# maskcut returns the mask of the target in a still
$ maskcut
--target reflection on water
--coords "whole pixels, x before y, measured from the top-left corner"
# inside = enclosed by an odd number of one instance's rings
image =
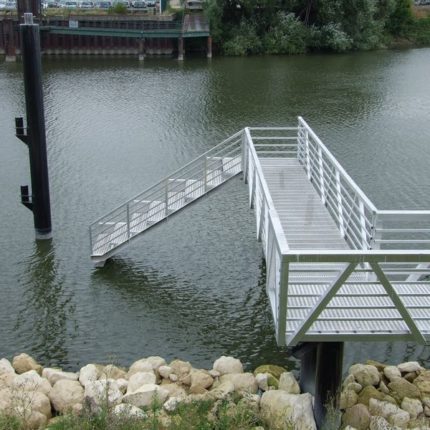
[[[0,63],[0,106],[2,203],[0,209],[0,356],[13,356],[16,352],[29,351],[45,364],[59,364],[74,370],[83,363],[108,361],[110,356],[123,366],[142,356],[153,355],[190,360],[195,366],[208,368],[219,355],[232,354],[251,367],[268,361],[295,366],[287,360],[286,351],[277,347],[265,287],[265,271],[260,245],[255,239],[254,215],[249,208],[244,183],[237,178],[151,231],[128,247],[102,269],[94,269],[89,258],[88,224],[244,126],[294,125],[298,114],[304,116],[378,208],[430,208],[430,177],[427,172],[430,159],[430,129],[426,127],[430,105],[430,49],[349,54],[284,57],[189,59],[179,66],[176,61],[148,59],[143,66],[133,59],[85,58],[44,59],[44,80],[54,242],[35,245],[31,213],[19,204],[19,185],[29,183],[28,149],[16,141],[13,118],[25,112],[20,64]],[[346,344],[345,364],[370,358],[393,362],[416,358],[429,362],[430,349],[403,343],[355,344]]]
[[[23,286],[22,301],[17,311],[14,329],[20,337],[26,338],[29,345],[29,352],[35,353],[42,362],[48,362],[54,365],[60,365],[67,360],[68,350],[68,343],[77,332],[78,326],[74,316],[75,310],[72,293],[64,291],[64,283],[58,269],[58,264],[55,259],[55,249],[51,240],[35,241],[35,252],[27,263],[27,267],[21,280]]]

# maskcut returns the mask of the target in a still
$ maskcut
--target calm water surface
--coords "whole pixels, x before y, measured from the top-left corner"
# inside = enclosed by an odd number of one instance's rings
[[[250,367],[267,361],[290,365],[284,351],[276,346],[265,286],[263,255],[255,239],[253,213],[248,209],[245,187],[238,178],[153,230],[121,252],[102,269],[95,269],[89,259],[88,225],[97,218],[244,126],[295,125],[297,115],[303,115],[371,199],[381,208],[430,208],[430,127],[430,49],[346,55],[231,59],[187,59],[182,65],[173,60],[147,60],[141,65],[134,59],[44,59],[44,83],[54,236],[52,243],[35,243],[31,212],[19,204],[19,186],[30,183],[27,148],[14,137],[13,118],[25,113],[21,65],[0,63],[0,185],[0,357],[26,351],[44,363],[74,369],[85,363],[113,361],[126,366],[141,356],[160,355],[168,359],[178,357],[192,361],[195,366],[208,367],[221,354],[234,354]],[[347,345],[345,364],[369,358],[394,362],[415,357],[430,364],[430,349],[402,343]]]

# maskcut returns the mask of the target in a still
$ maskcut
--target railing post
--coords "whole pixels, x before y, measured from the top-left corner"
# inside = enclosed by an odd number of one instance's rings
[[[206,194],[207,188],[207,157],[205,157],[204,162],[204,191]]]
[[[251,188],[250,203],[249,201],[250,207],[252,210],[254,207],[255,196],[256,188],[256,167],[254,166],[253,172],[253,176],[252,181]]]
[[[365,217],[365,212],[363,200],[359,200],[360,223],[362,240],[362,248],[365,249],[369,249],[369,244],[367,240],[366,224]]]
[[[91,225],[89,228],[89,234],[90,244],[91,256],[93,253],[93,247],[92,232]]]
[[[337,206],[338,210],[338,214],[339,228],[341,236],[343,237],[345,233],[344,232],[344,224],[343,213],[342,198],[341,189],[340,178],[340,174],[337,168],[335,174],[336,184]]]
[[[244,128],[243,130],[241,142],[242,148],[242,154],[241,165],[243,173],[244,180],[246,185],[248,182],[247,176],[248,168],[248,153],[247,138],[246,133]]]
[[[278,310],[278,319],[277,342],[279,346],[285,346],[286,342],[286,325],[287,311],[288,289],[289,267],[289,262],[286,260],[284,255],[281,255],[280,262],[281,260],[281,270],[279,291]]]
[[[321,199],[323,204],[325,204],[325,191],[324,176],[324,172],[322,154],[322,150],[320,146],[318,146],[318,159],[319,167],[320,185]]]
[[[309,180],[311,180],[311,176],[310,159],[309,137],[309,134],[307,129],[305,129],[305,149],[306,161],[307,175]]]
[[[169,205],[169,179],[166,179],[165,190],[165,198],[166,212],[166,216],[168,215]]]
[[[371,244],[371,248],[374,249],[380,249],[380,240],[382,239],[383,225],[383,221],[381,216],[377,212],[374,216],[373,229],[373,235]]]
[[[130,213],[129,202],[127,202],[126,207],[127,225],[127,240],[130,240]]]

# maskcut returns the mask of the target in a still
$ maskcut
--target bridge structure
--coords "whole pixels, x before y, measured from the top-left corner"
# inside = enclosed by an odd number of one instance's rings
[[[315,395],[315,411],[317,422],[322,423],[327,396],[335,394],[341,380],[343,345],[344,341],[412,341],[423,345],[430,341],[430,210],[379,210],[348,174],[303,118],[299,117],[296,127],[246,127],[196,159],[93,223],[90,227],[91,259],[99,264],[142,235],[154,225],[179,212],[235,176],[244,175],[250,206],[254,208],[257,239],[261,242],[266,264],[266,290],[271,308],[277,344],[294,348],[302,360],[301,385]]]

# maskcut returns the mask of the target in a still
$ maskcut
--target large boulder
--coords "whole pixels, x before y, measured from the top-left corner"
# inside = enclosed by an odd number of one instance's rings
[[[419,388],[415,385],[402,378],[397,378],[388,384],[388,387],[391,391],[391,396],[395,398],[397,402],[401,402],[404,397],[415,398],[420,398],[421,394]]]
[[[373,386],[367,386],[363,388],[363,390],[359,393],[358,397],[357,402],[369,406],[369,400],[372,398],[385,401],[388,401],[392,403],[396,403],[396,401],[391,397],[379,391]]]
[[[32,392],[36,391],[44,393],[46,395],[48,395],[52,388],[52,387],[48,380],[42,377],[34,370],[30,370],[15,377],[12,383],[12,387],[17,391],[27,391]]]
[[[191,380],[190,393],[195,394],[202,394],[213,385],[214,380],[207,371],[201,370],[193,370],[191,373]]]
[[[286,368],[280,366],[268,364],[266,365],[262,365],[257,367],[254,371],[254,375],[258,374],[259,373],[267,373],[271,375],[278,380],[280,379],[281,374],[288,371]]]
[[[385,376],[388,380],[392,381],[396,379],[401,377],[401,373],[397,366],[386,366],[383,371],[383,372]]]
[[[98,367],[94,364],[87,364],[87,365],[81,368],[79,372],[79,382],[85,387],[88,382],[93,382],[97,380],[99,378],[100,374]]]
[[[423,406],[420,400],[416,399],[411,399],[407,397],[405,397],[401,403],[401,407],[404,411],[408,412],[411,418],[412,419],[416,419],[419,415],[423,413]]]
[[[263,393],[260,404],[261,417],[269,428],[275,430],[284,430],[293,424],[295,430],[316,430],[316,424],[313,416],[312,401],[312,396],[308,393],[299,395],[289,394],[281,390],[271,390]]]
[[[254,375],[251,373],[228,373],[220,376],[220,383],[231,382],[234,386],[234,390],[239,393],[248,393],[255,394],[258,389],[258,385]]]
[[[3,413],[9,411],[12,405],[12,392],[10,388],[0,388],[0,413],[3,412]]]
[[[278,388],[291,394],[300,394],[300,389],[299,385],[294,376],[291,372],[285,372],[283,373],[282,373],[279,380],[279,384]]]
[[[173,373],[173,370],[171,366],[163,365],[158,368],[158,372],[161,377],[166,379],[170,377],[168,376]]]
[[[370,385],[377,386],[380,381],[380,375],[378,370],[375,366],[371,365],[355,364],[349,368],[349,373],[354,376],[355,381],[364,387]]]
[[[344,410],[353,406],[358,403],[358,396],[356,392],[352,390],[345,390],[341,392],[339,402],[339,408],[343,410]]]
[[[348,425],[358,430],[367,430],[369,426],[370,422],[370,413],[367,407],[363,404],[359,403],[345,410],[344,414],[342,416],[342,425],[346,427]]]
[[[221,382],[215,386],[212,387],[209,393],[210,393],[211,398],[215,399],[216,400],[221,400],[225,399],[231,394],[235,391],[235,387],[234,383],[229,380],[225,380],[227,381]]]
[[[82,403],[84,399],[84,390],[80,383],[76,381],[65,379],[59,379],[55,384],[49,394],[52,405],[57,412],[64,413],[72,409],[75,404]]]
[[[149,406],[154,403],[158,403],[160,404],[164,403],[170,393],[162,387],[155,384],[147,384],[142,386],[137,390],[131,393],[127,393],[123,398],[123,403],[128,403],[137,407],[145,407]]]
[[[60,369],[52,368],[44,368],[42,372],[42,377],[47,379],[53,387],[55,385],[57,381],[62,380],[77,381],[78,379],[78,374],[73,372],[65,372]]]
[[[391,425],[400,427],[405,428],[410,419],[410,414],[397,406],[391,403],[374,399],[370,399],[369,404],[369,410],[371,415],[384,417]]]
[[[12,391],[11,404],[11,409],[12,413],[16,416],[29,415],[33,412],[37,412],[43,414],[47,419],[51,419],[51,404],[49,399],[46,395],[41,392],[16,391]]]
[[[43,414],[37,411],[27,412],[22,408],[18,408],[16,411],[16,416],[22,419],[24,426],[25,430],[37,430],[45,428],[48,421],[47,417]]]
[[[422,397],[430,397],[430,370],[426,370],[421,372],[419,376],[415,379],[413,383],[419,390]]]
[[[1,359],[0,360],[0,375],[6,374],[15,374],[15,371],[11,363],[7,359],[3,358]]]
[[[239,359],[235,359],[234,357],[226,356],[222,356],[213,363],[213,369],[217,371],[222,375],[233,373],[243,373],[243,366]]]
[[[84,400],[90,407],[94,411],[99,411],[101,406],[110,407],[118,404],[122,402],[123,395],[115,379],[104,379],[102,380],[92,381],[87,383],[85,387],[84,396]]]
[[[425,370],[419,363],[415,361],[410,361],[412,362],[405,362],[398,365],[397,367],[400,372],[404,373],[419,372]]]
[[[0,389],[10,387],[15,379],[16,375],[15,373],[2,373],[4,374],[0,374]]]
[[[42,366],[38,363],[30,356],[27,354],[23,353],[14,357],[12,363],[14,369],[15,369],[16,373],[21,374],[32,370],[36,371],[40,376],[42,372]]]
[[[156,382],[156,376],[153,371],[149,371],[151,372],[137,372],[131,375],[129,378],[127,389],[127,393],[130,393],[135,391],[141,387],[142,386],[148,384],[155,384]]]
[[[178,385],[173,383],[169,383],[171,384],[164,384],[163,383],[162,388],[168,392],[169,398],[174,397],[178,399],[182,399],[186,397],[187,395],[185,389]]]
[[[161,366],[166,365],[166,361],[162,357],[154,356],[149,357],[138,360],[131,365],[128,372],[128,377],[132,376],[134,373],[141,372],[146,372],[155,371]]]
[[[122,418],[146,418],[147,416],[144,411],[137,407],[130,404],[128,404],[123,403],[115,406],[112,411],[113,414]]]
[[[177,359],[174,359],[169,365],[169,366],[174,374],[180,379],[190,374],[192,367],[190,363],[188,362]]]
[[[127,375],[126,371],[114,365],[110,364],[108,365],[107,365],[101,370],[100,374],[99,379],[125,379]]]

